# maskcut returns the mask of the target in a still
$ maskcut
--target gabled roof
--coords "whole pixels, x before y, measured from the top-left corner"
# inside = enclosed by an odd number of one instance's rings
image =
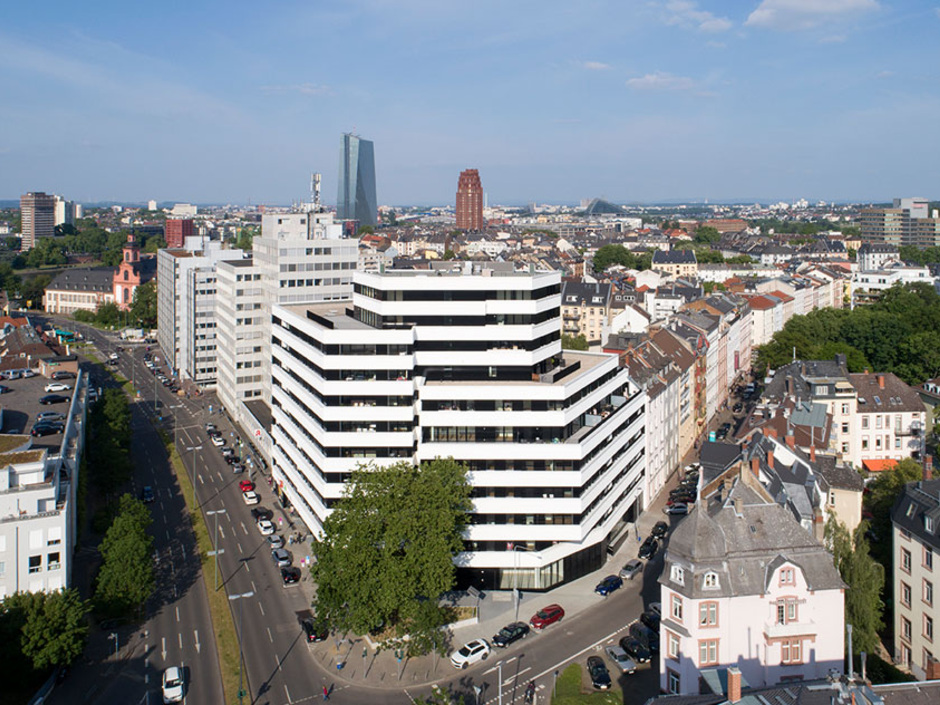
[[[677,265],[675,264],[692,265],[697,264],[697,262],[694,251],[690,249],[682,249],[678,250],[671,250],[667,251],[657,250],[653,253],[652,265],[661,264]]]

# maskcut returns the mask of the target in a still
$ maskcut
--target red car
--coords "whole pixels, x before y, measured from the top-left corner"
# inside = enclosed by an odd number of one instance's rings
[[[250,491],[255,489],[255,484],[250,480],[243,480],[239,483],[240,491],[245,492]]]
[[[562,607],[557,604],[551,604],[538,612],[530,619],[530,623],[533,629],[540,630],[562,619],[565,613]]]

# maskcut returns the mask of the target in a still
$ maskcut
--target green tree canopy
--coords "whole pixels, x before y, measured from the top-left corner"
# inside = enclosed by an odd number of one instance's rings
[[[586,337],[582,334],[575,336],[568,334],[562,334],[561,338],[562,348],[567,350],[586,351],[590,348]]]
[[[51,593],[38,593],[41,597],[33,602],[27,614],[22,630],[22,648],[24,655],[31,659],[34,669],[39,670],[70,664],[82,654],[88,632],[87,615],[91,608],[88,602],[82,600],[75,588]]]
[[[698,244],[709,244],[717,242],[721,239],[721,233],[715,228],[711,226],[701,226],[695,231],[694,242]]]
[[[453,587],[455,572],[453,557],[463,548],[463,533],[471,503],[465,467],[451,459],[436,459],[416,467],[405,461],[386,467],[360,466],[346,483],[343,496],[324,523],[322,540],[314,544],[312,578],[319,585],[314,605],[318,617],[339,630],[362,634],[384,627],[394,639],[408,634],[411,638],[408,648],[413,655],[444,648],[439,627],[446,622],[446,611],[438,605],[438,598]]]
[[[133,301],[130,309],[130,313],[136,325],[145,328],[155,328],[157,325],[157,293],[155,279],[139,286],[135,289]]]
[[[154,584],[152,553],[153,538],[146,532],[152,520],[146,505],[126,493],[120,499],[118,513],[104,537],[100,547],[103,561],[97,580],[95,599],[100,609],[107,614],[127,614],[140,609],[153,590]]]
[[[852,537],[844,524],[836,519],[834,515],[830,515],[825,528],[825,542],[833,557],[834,564],[848,587],[844,604],[846,624],[853,624],[853,653],[867,652],[874,653],[879,645],[878,631],[884,626],[882,617],[884,606],[881,595],[885,580],[884,567],[873,559],[869,552],[869,545],[864,533],[868,530],[868,522],[861,522]]]
[[[653,255],[649,252],[639,255],[635,254],[622,245],[616,244],[610,244],[598,248],[593,258],[593,264],[595,272],[602,272],[612,265],[618,264],[629,269],[645,270],[650,268]]]

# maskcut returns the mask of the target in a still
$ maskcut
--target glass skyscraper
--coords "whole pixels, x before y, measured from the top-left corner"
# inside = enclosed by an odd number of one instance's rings
[[[341,147],[337,204],[337,220],[357,220],[360,226],[375,226],[377,222],[377,206],[373,143],[346,132],[341,139]]]

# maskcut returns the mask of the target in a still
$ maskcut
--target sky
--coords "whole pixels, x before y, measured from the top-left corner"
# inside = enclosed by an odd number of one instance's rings
[[[7,4],[0,28],[0,198],[13,199],[28,191],[54,192],[82,202],[289,203],[307,198],[311,171],[323,173],[323,202],[335,204],[340,136],[350,131],[374,142],[379,204],[453,204],[460,170],[477,167],[490,204],[571,203],[598,196],[621,204],[678,201],[884,201],[903,196],[937,198],[940,128],[940,0],[475,0],[203,1],[152,3],[49,1]]]

